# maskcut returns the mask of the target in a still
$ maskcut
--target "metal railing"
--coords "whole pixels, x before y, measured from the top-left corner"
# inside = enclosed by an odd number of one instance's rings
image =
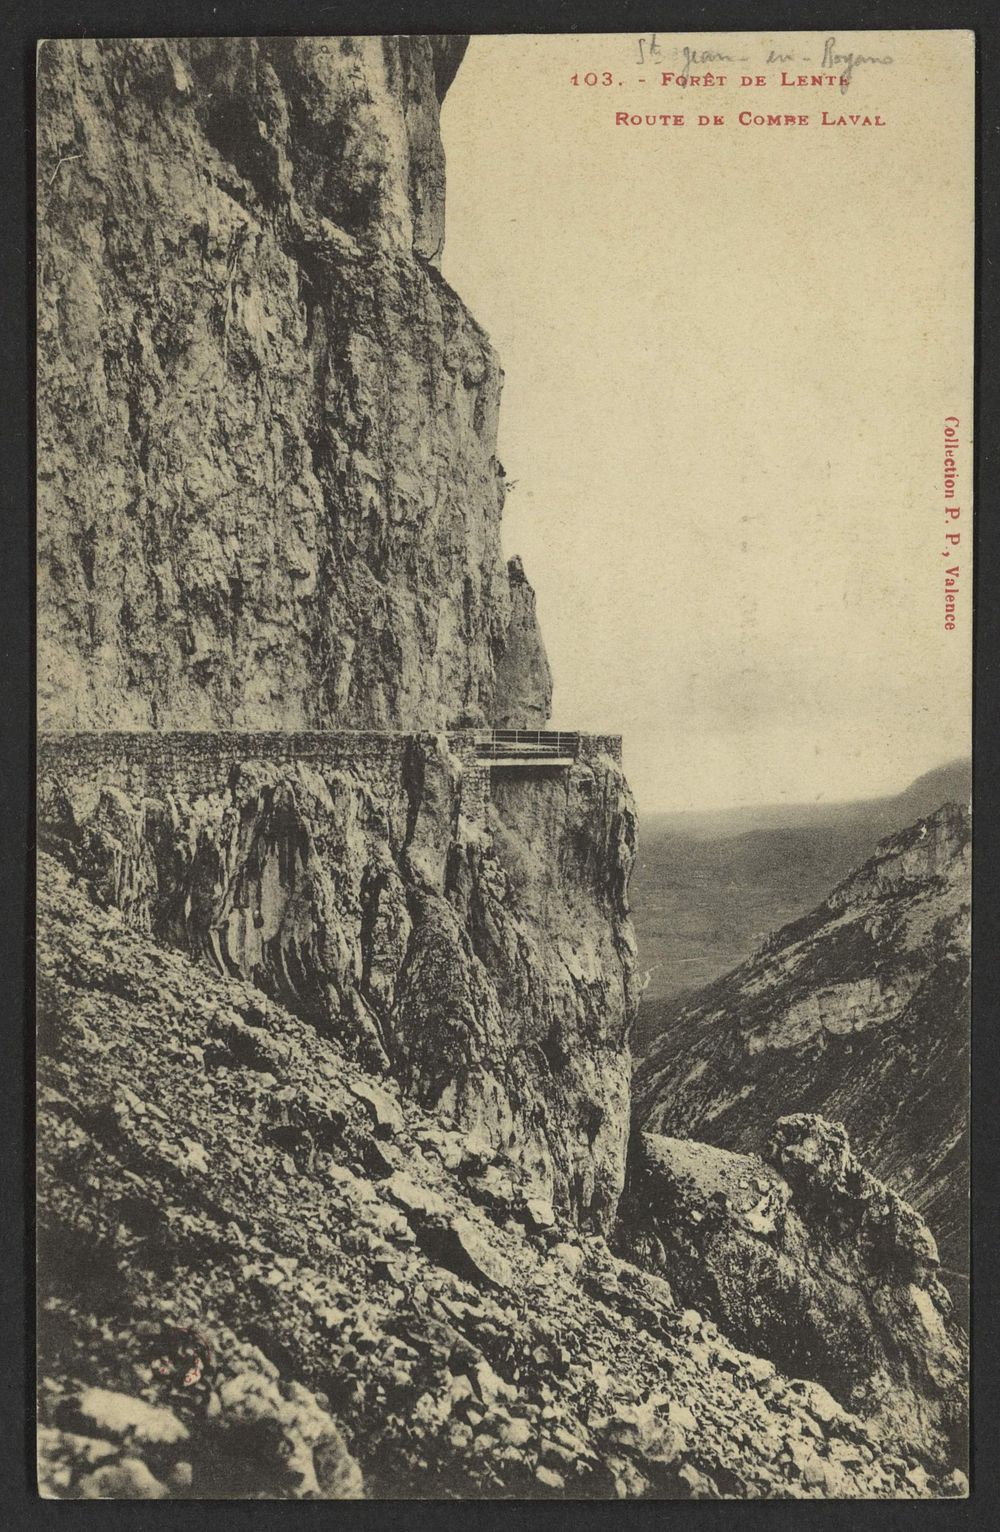
[[[496,729],[477,737],[476,748],[477,757],[482,760],[508,760],[517,759],[526,761],[573,757],[579,753],[580,736],[578,732],[533,730],[512,730]]]

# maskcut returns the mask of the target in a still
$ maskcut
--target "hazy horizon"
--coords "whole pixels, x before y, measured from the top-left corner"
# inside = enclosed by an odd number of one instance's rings
[[[693,817],[758,812],[766,810],[791,810],[821,807],[833,809],[850,807],[864,803],[889,802],[906,794],[908,790],[925,778],[952,768],[968,766],[971,774],[972,755],[960,755],[938,763],[886,792],[860,794],[847,798],[829,798],[821,796],[810,799],[790,799],[772,800],[750,803],[735,803],[710,807],[697,806],[681,809],[666,809],[647,805],[644,810],[647,816],[672,817],[686,815]]]
[[[970,114],[952,111],[948,67],[929,67],[920,34],[906,34],[901,68],[852,81],[852,111],[884,110],[888,125],[877,133],[616,132],[606,96],[569,85],[570,75],[635,44],[631,37],[474,37],[441,110],[448,180],[444,274],[491,336],[505,370],[499,452],[514,489],[505,508],[505,550],[524,558],[555,680],[554,726],[623,734],[625,768],[642,810],[666,812],[887,796],[970,749],[969,602],[963,632],[944,633],[940,547],[943,418],[963,416],[961,468],[967,464],[972,230],[942,227],[940,186],[962,207],[971,202]]]

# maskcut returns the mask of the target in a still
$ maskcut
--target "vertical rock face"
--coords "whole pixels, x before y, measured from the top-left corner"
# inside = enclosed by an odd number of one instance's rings
[[[227,785],[193,800],[176,792],[163,801],[109,787],[64,793],[51,813],[42,808],[43,840],[88,881],[101,903],[123,910],[131,925],[200,958],[222,973],[249,981],[340,1042],[367,1068],[393,1076],[409,1097],[444,1115],[582,1225],[609,1228],[624,1178],[631,1076],[627,1032],[637,1001],[626,887],[634,853],[635,809],[619,768],[607,755],[579,760],[572,770],[497,786],[485,819],[465,816],[461,765],[442,740],[429,735],[410,739],[398,770],[248,763],[234,768]]]
[[[40,1226],[45,1280],[42,1493],[86,1498],[419,1496],[886,1494],[963,1493],[949,1456],[956,1371],[924,1227],[857,1174],[844,1142],[796,1121],[772,1148],[775,1228],[716,1196],[718,1179],[742,1183],[749,1161],[648,1136],[633,1164],[622,1237],[629,1250],[707,1300],[734,1331],[815,1376],[814,1353],[863,1320],[859,1401],[885,1353],[874,1409],[897,1383],[905,1399],[889,1421],[927,1446],[934,1477],[911,1455],[878,1465],[870,1431],[821,1390],[804,1394],[676,1304],[668,1283],[607,1250],[625,1178],[636,957],[626,898],[636,836],[634,806],[609,740],[591,737],[566,768],[536,757],[485,768],[473,726],[538,727],[550,714],[551,679],[524,570],[500,555],[503,474],[494,454],[501,372],[487,338],[435,270],[445,227],[438,106],[461,56],[462,41],[415,38],[49,42],[40,56],[39,220],[40,695],[48,774],[39,811],[40,858]],[[752,1255],[760,1286],[789,1292],[810,1323],[804,1352],[781,1310],[747,1308],[741,1265]]]
[[[467,817],[461,765],[437,731],[447,725],[544,724],[552,686],[524,569],[500,555],[504,475],[495,453],[501,371],[488,339],[435,268],[444,237],[444,163],[438,107],[464,50],[462,39],[396,38],[53,42],[40,50],[39,238],[40,692],[44,731],[379,730],[409,738],[407,758],[392,780],[363,758],[339,771],[246,762],[199,797],[174,780],[144,799],[109,782],[49,828],[66,856],[131,923],[268,992],[514,1161],[581,1222],[609,1223],[624,1176],[634,955],[625,895],[634,842],[634,811],[618,765],[593,757],[556,778],[533,777]]]
[[[513,558],[508,563],[511,597],[511,613],[502,651],[497,666],[497,694],[494,716],[494,724],[501,729],[543,729],[551,714],[552,676],[537,620],[534,592],[526,578],[520,558]]]
[[[461,39],[399,38],[48,41],[39,55],[39,685],[42,728],[284,728],[338,726],[419,729],[541,715],[544,663],[524,657],[530,602],[519,576],[514,601],[500,546],[502,479],[494,453],[501,373],[488,339],[435,269],[444,234],[444,165],[438,104],[462,54]],[[522,675],[530,690],[523,700],[509,690]],[[503,698],[498,702],[496,657],[503,666]]]

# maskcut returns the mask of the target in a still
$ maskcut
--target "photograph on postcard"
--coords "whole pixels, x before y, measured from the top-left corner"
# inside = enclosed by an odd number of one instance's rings
[[[37,52],[37,1355],[39,1492],[61,1499],[935,1499],[968,1494],[970,793],[974,37],[965,31],[52,39]]]

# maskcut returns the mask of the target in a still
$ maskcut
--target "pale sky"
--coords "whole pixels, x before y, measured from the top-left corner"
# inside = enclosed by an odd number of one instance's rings
[[[679,809],[867,796],[890,791],[969,748],[970,525],[965,497],[958,630],[943,630],[944,417],[960,417],[959,488],[969,490],[971,461],[972,49],[967,33],[841,34],[838,48],[893,58],[892,64],[858,66],[849,88],[736,88],[741,71],[779,79],[768,48],[818,61],[822,35],[658,36],[659,61],[641,66],[634,36],[473,38],[441,113],[449,176],[444,273],[491,336],[506,371],[498,452],[516,488],[506,503],[505,548],[524,557],[555,678],[555,725],[624,735],[625,765],[642,809]],[[679,68],[681,46],[726,50],[749,62],[729,66],[725,88],[662,88],[658,71]],[[883,127],[739,127],[736,114],[758,112],[882,114]],[[616,127],[615,111],[725,115],[723,127]],[[572,86],[570,75],[608,69],[613,86]]]

